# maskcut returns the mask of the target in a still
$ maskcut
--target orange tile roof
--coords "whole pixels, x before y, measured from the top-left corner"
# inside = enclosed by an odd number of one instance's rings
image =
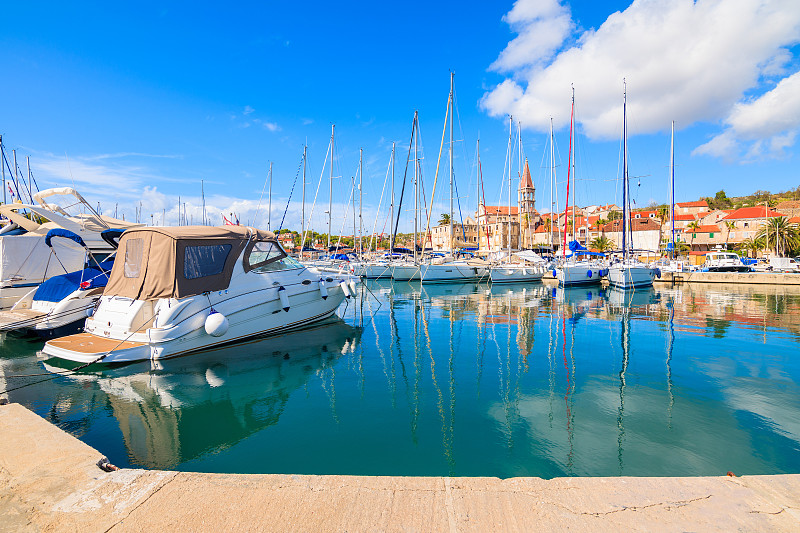
[[[675,214],[674,219],[676,221],[687,221],[695,220],[695,216],[691,214]]]
[[[675,203],[676,207],[684,208],[695,207],[704,207],[709,208],[707,201],[703,200],[686,202],[679,203]]]
[[[732,213],[723,218],[722,220],[751,219],[780,217],[785,216],[779,212],[759,206],[755,206],[753,207],[745,207],[737,209]]]
[[[711,225],[702,225],[695,229],[685,228],[684,231],[686,233],[717,233],[721,231],[719,227],[713,224]]]
[[[509,215],[509,206],[485,206],[485,213],[488,215]],[[518,207],[511,206],[510,211],[513,216],[518,213]]]

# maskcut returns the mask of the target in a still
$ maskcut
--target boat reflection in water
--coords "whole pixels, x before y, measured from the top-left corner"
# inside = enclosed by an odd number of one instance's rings
[[[277,423],[291,395],[306,385],[310,377],[328,369],[342,356],[353,352],[359,340],[360,331],[336,318],[321,325],[280,336],[265,338],[156,362],[146,371],[136,372],[143,364],[129,365],[98,374],[79,374],[70,378],[79,381],[94,381],[107,396],[107,402],[118,422],[131,465],[160,469],[173,468],[199,457],[226,449],[253,434]]]
[[[159,363],[156,369],[145,363],[58,379],[8,394],[107,455],[113,464],[205,472],[459,476],[677,476],[800,473],[800,309],[800,290],[772,287],[665,285],[624,291],[599,287],[559,288],[551,284],[427,284],[379,280],[364,282],[366,299],[348,307],[343,319],[324,326]],[[19,340],[8,337],[0,347],[0,373],[8,385],[17,382],[9,375],[35,373],[40,363]]]

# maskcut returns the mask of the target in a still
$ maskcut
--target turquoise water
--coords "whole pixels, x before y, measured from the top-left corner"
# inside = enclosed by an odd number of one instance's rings
[[[341,309],[343,317],[304,331],[160,362],[157,366],[145,363],[64,376],[9,392],[10,401],[20,402],[103,453],[118,466],[210,472],[478,476],[663,476],[800,473],[800,291],[777,287],[713,286],[662,287],[625,293],[597,288],[562,290],[549,285],[425,285],[371,281],[367,298]],[[44,379],[8,376],[46,372],[54,362],[37,357],[42,341],[8,336],[0,343],[0,390]]]

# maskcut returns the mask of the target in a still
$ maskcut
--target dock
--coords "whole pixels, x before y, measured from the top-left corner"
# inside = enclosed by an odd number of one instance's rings
[[[586,478],[507,478],[385,477],[330,475],[219,474],[127,469],[105,472],[96,465],[103,454],[58,428],[19,404],[0,405],[0,531],[108,531],[113,532],[180,531],[421,531],[428,532],[565,530],[586,531],[644,530],[651,531],[800,531],[800,475],[768,475],[658,478],[638,477]]]
[[[757,285],[787,285],[800,286],[800,274],[792,273],[748,272],[705,272],[695,271],[678,273],[666,272],[662,272],[661,277],[654,280],[655,283],[719,283],[734,284]]]

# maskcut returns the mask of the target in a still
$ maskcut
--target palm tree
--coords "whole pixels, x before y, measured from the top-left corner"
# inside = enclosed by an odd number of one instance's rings
[[[440,226],[445,225],[449,225],[450,221],[450,215],[446,213],[444,213],[440,215],[440,221],[439,219],[438,223]]]
[[[726,235],[725,245],[725,249],[728,249],[728,242],[731,230],[736,228],[735,227],[735,223],[732,221],[725,221],[725,226],[727,230]]]
[[[614,246],[613,242],[605,236],[599,236],[592,240],[590,244],[590,247],[601,252],[612,249]]]
[[[765,248],[770,249],[774,249],[778,256],[794,250],[800,247],[800,233],[796,224],[790,224],[787,217],[774,217],[768,219],[767,223],[761,226],[755,238],[762,240]]]
[[[744,252],[750,258],[750,252],[753,252],[753,255],[757,255],[758,251],[763,248],[763,241],[757,238],[749,237],[740,242],[738,247],[739,251]]]
[[[696,220],[691,221],[687,226],[687,230],[688,229],[692,231],[692,235],[690,245],[690,247],[693,247],[693,242],[695,235],[694,231],[695,232],[700,226],[699,222]]]
[[[661,243],[662,241],[663,226],[665,222],[669,216],[669,210],[668,206],[664,205],[657,208],[657,213],[656,217],[659,221],[659,233],[658,242]]]

